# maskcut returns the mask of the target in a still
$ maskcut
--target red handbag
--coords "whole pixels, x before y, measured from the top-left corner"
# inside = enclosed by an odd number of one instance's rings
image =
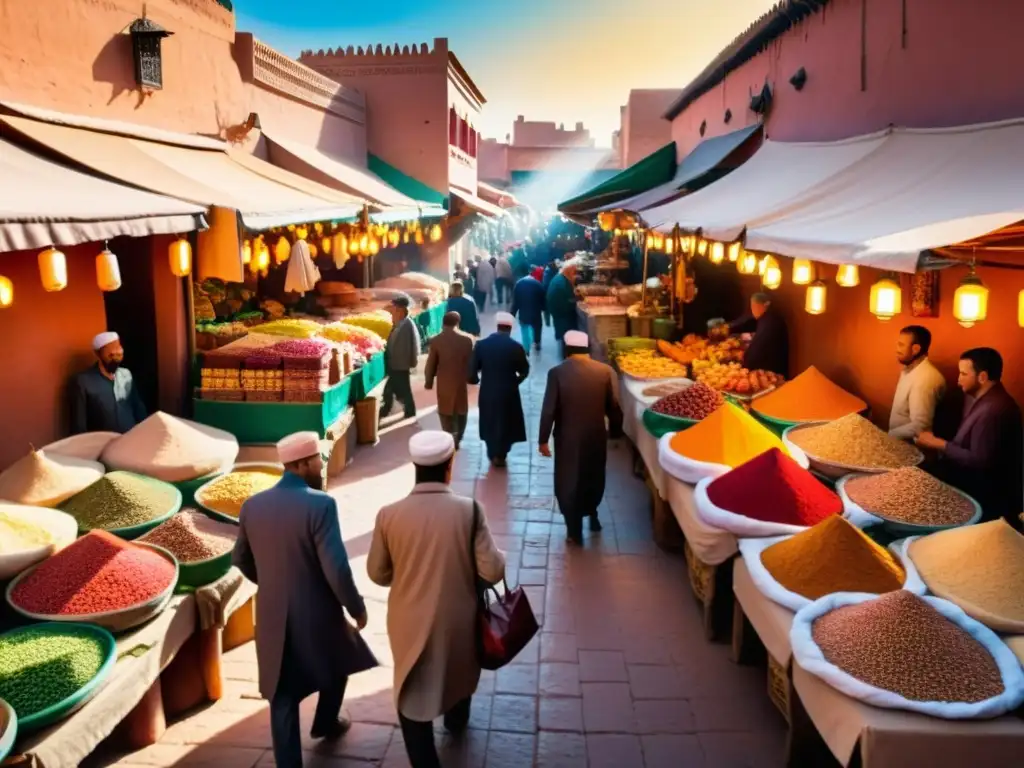
[[[510,663],[537,634],[539,627],[526,594],[520,586],[511,590],[503,577],[504,594],[499,593],[495,587],[484,583],[477,572],[475,540],[478,527],[479,506],[474,501],[474,514],[473,518],[470,555],[477,587],[478,606],[476,647],[481,668],[487,670],[497,670]],[[487,594],[493,592],[493,600]]]

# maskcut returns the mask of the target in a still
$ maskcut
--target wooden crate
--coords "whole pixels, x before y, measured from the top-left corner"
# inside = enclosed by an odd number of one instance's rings
[[[687,541],[684,545],[684,554],[687,564],[690,583],[695,596],[702,609],[705,637],[709,640],[716,640],[729,632],[731,623],[733,606],[732,583],[732,564],[731,559],[720,565],[715,566],[704,563],[696,556]]]
[[[792,682],[789,665],[783,665],[768,653],[767,658],[767,689],[769,698],[773,704],[779,711],[788,724],[791,723],[791,712],[790,705],[793,692]]]

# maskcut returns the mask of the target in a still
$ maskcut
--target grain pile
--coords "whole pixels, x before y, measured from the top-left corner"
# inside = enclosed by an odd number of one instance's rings
[[[102,477],[105,468],[98,463],[65,456],[52,455],[40,450],[33,450],[0,473],[0,499],[15,503],[34,506],[55,507]]]
[[[273,487],[281,480],[281,472],[268,468],[252,468],[235,470],[213,481],[201,491],[201,497],[197,495],[197,499],[205,508],[238,519],[243,503],[254,495]]]
[[[867,512],[892,521],[925,526],[947,526],[964,524],[972,518],[976,509],[969,500],[955,489],[916,467],[908,467],[880,474],[853,478],[845,483],[844,489],[850,499]]]
[[[194,563],[220,556],[232,549],[236,540],[238,530],[236,526],[216,521],[194,510],[184,510],[139,539],[140,542],[156,545],[168,550],[182,563]]]
[[[973,618],[999,631],[1024,632],[1024,536],[1016,532],[1003,519],[991,522],[940,532],[913,541],[909,547],[908,554],[931,592],[956,604]]]
[[[761,563],[777,582],[791,592],[812,600],[837,592],[862,592],[880,594],[900,589],[905,581],[905,571],[891,554],[842,517],[833,515],[809,529],[768,547],[761,554]]]
[[[54,543],[53,537],[48,531],[25,520],[8,514],[0,510],[0,555],[8,554],[45,547]]]
[[[730,403],[726,403],[689,430],[677,433],[670,441],[670,447],[675,453],[694,461],[737,467],[755,457],[773,448],[785,451],[784,445],[780,439],[740,408]]]
[[[813,638],[827,660],[860,681],[915,701],[977,703],[1002,694],[1005,690],[996,662],[986,648],[920,598],[901,589],[863,603],[841,607],[818,618],[812,626]]]
[[[757,413],[776,419],[789,422],[831,421],[867,409],[866,403],[835,384],[812,365],[795,378],[779,387],[774,391],[754,401],[751,407]]]
[[[173,585],[176,569],[170,561],[148,548],[129,543],[103,531],[92,531],[45,561],[17,583],[10,596],[11,603],[23,610],[41,615],[81,616],[124,609],[144,603],[157,597]]]
[[[105,660],[105,647],[98,637],[68,628],[29,627],[0,635],[0,697],[8,702],[22,720],[70,697],[91,681],[100,670]]]
[[[802,428],[788,433],[789,440],[802,449],[811,458],[828,463],[873,470],[894,469],[916,465],[921,459],[921,454],[915,447],[892,437],[858,414],[853,413],[837,420],[817,426]]]
[[[149,522],[168,514],[179,500],[179,496],[173,486],[127,472],[114,471],[108,474],[63,504],[61,509],[74,517],[82,530],[102,529],[113,530],[131,527]]]

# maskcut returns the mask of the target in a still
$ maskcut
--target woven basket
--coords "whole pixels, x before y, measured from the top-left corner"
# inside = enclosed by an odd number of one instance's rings
[[[378,400],[374,398],[364,398],[356,402],[354,407],[355,413],[357,437],[358,444],[376,444],[378,437]]]
[[[711,566],[704,563],[694,554],[688,542],[684,546],[684,555],[687,563],[690,582],[695,596],[702,604],[706,605],[714,598],[715,576],[715,566]]]
[[[769,698],[785,719],[787,723],[791,723],[790,700],[792,685],[789,673],[788,667],[781,664],[768,653],[767,676],[767,689]]]

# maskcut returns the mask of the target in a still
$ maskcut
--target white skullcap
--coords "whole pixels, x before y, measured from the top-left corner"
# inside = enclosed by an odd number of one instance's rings
[[[292,434],[280,440],[277,444],[279,462],[285,465],[315,456],[320,454],[321,449],[319,433],[310,431]]]
[[[589,348],[589,340],[587,334],[576,330],[574,330],[565,332],[564,341],[566,346],[576,348]]]
[[[109,344],[119,341],[119,335],[115,332],[108,332],[110,331],[98,334],[93,338],[92,347],[94,351],[98,351]]]
[[[499,326],[506,326],[510,327],[514,325],[514,316],[507,312],[500,312],[496,314],[496,324]]]
[[[425,467],[431,467],[441,465],[453,456],[455,449],[454,439],[450,433],[434,430],[420,431],[409,439],[409,453],[414,464]]]

